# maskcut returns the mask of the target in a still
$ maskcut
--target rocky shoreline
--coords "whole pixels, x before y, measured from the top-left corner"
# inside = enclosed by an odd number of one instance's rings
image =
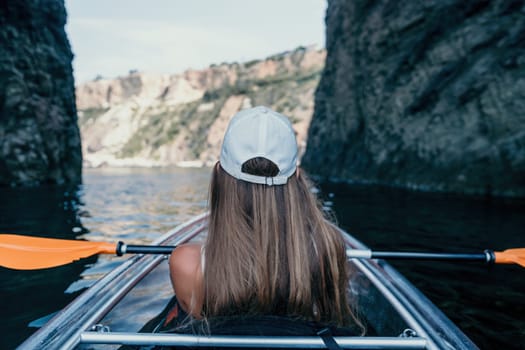
[[[73,56],[64,28],[66,16],[63,0],[47,0],[43,3],[26,0],[6,2],[0,13],[0,186],[80,183],[82,167],[187,166],[208,166],[217,160],[222,136],[230,117],[242,108],[264,104],[289,116],[296,131],[304,168],[319,179],[364,184],[374,184],[435,192],[447,192],[493,196],[525,197],[525,5],[519,1],[399,1],[329,0],[326,16],[326,50],[313,47],[303,47],[249,62],[220,63],[203,70],[189,70],[179,74],[157,75],[134,71],[123,77],[96,80],[74,87],[71,62]]]
[[[81,179],[82,158],[75,100],[74,81],[72,71],[73,54],[65,32],[66,14],[63,0],[32,1],[5,1],[0,8],[0,186],[32,186],[46,184],[79,183]]]
[[[380,1],[371,6],[368,1],[329,0],[326,17],[327,35],[327,57],[324,71],[315,95],[315,110],[308,136],[308,145],[303,161],[305,167],[322,178],[360,183],[370,183],[430,191],[521,197],[525,197],[525,69],[525,7],[522,2],[494,1]]]

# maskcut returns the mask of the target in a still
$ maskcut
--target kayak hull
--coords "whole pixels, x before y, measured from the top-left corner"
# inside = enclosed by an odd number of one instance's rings
[[[173,297],[168,277],[168,266],[166,256],[138,254],[125,261],[84,292],[23,343],[17,349],[73,349],[77,348],[102,349],[113,348],[111,344],[203,346],[236,347],[323,348],[324,344],[320,337],[219,337],[171,334],[139,333],[143,326],[161,312]],[[366,323],[373,328],[374,336],[336,338],[339,345],[345,348],[406,349],[478,349],[475,345],[434,305],[417,289],[389,264],[381,260],[363,260],[351,259],[351,266],[354,271],[349,290],[358,300],[361,312],[366,318]],[[189,241],[202,240],[206,234],[207,214],[202,214],[162,236],[153,243],[161,245],[178,245]],[[348,233],[341,231],[348,248],[367,249],[364,245]]]

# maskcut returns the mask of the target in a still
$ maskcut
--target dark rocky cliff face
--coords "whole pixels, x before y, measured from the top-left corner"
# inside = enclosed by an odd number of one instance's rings
[[[435,191],[521,196],[525,196],[525,1],[488,1],[436,0],[425,1],[397,0],[374,1],[362,0],[329,0],[326,17],[327,31],[327,58],[325,68],[316,93],[314,117],[309,130],[307,150],[302,164],[312,173],[342,180],[376,183]]]
[[[66,21],[66,14],[63,0],[0,0],[0,185],[34,185],[46,183],[75,183],[81,181],[81,167],[82,163],[80,141],[75,103],[75,94],[71,63],[73,56],[64,28]]]

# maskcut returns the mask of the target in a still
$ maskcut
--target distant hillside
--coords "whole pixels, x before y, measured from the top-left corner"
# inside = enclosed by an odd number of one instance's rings
[[[126,76],[113,79],[98,79],[76,87],[76,95],[84,163],[85,167],[114,166],[154,166],[211,164],[217,160],[223,135],[231,116],[240,109],[258,105],[266,105],[290,117],[296,131],[301,151],[305,148],[307,131],[313,112],[313,96],[325,61],[325,50],[300,47],[290,52],[286,52],[263,59],[242,63],[224,63],[201,70],[189,70],[181,74],[171,75],[155,75],[133,72]]]

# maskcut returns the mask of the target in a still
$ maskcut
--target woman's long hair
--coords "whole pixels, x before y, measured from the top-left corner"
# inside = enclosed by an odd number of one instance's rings
[[[217,164],[213,170],[209,202],[210,210],[209,231],[205,246],[204,288],[205,294],[203,313],[204,317],[234,315],[283,315],[341,326],[361,324],[349,306],[347,293],[348,269],[344,242],[340,234],[326,220],[316,198],[310,191],[310,183],[304,173],[291,175],[286,185],[270,186],[250,183],[236,179],[228,174]],[[274,163],[264,158],[254,158],[243,164],[243,172],[263,176],[275,176],[279,170]]]

